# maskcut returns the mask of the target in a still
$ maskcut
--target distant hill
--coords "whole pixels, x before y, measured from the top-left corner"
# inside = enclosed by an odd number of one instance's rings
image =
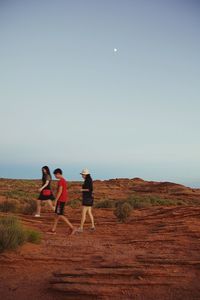
[[[200,204],[200,189],[196,189],[187,187],[179,184],[170,182],[166,182],[146,181],[140,178],[135,178],[131,179],[125,178],[115,178],[117,179],[101,180],[94,180],[94,196],[96,201],[105,200],[122,200],[127,199],[131,197],[138,196],[155,196],[159,197],[163,199],[174,199],[183,200],[190,204]],[[0,194],[2,195],[7,194],[11,198],[15,198],[15,194],[25,193],[37,198],[38,190],[41,184],[41,180],[29,180],[9,179],[5,179],[1,178],[0,181]],[[81,188],[82,182],[80,181],[69,181],[68,185],[70,200],[80,199],[81,197],[80,186]],[[56,191],[56,181],[52,181],[52,188]]]

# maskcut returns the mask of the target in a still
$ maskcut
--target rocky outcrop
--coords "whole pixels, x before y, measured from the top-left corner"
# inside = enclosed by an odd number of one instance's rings
[[[128,179],[120,178],[116,178],[118,179],[113,179],[101,181],[99,180],[94,181],[94,194],[96,200],[119,200],[126,199],[131,196],[138,195],[154,195],[162,197],[160,198],[178,199],[185,200],[190,202],[190,199],[200,201],[200,189],[194,189],[178,184],[169,182],[165,182],[145,181],[139,178]],[[77,191],[81,184],[80,182],[76,183],[71,183],[69,191],[71,199],[76,199],[80,198],[80,193]]]

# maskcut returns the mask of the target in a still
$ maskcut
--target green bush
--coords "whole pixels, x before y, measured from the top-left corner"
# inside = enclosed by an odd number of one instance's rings
[[[29,229],[25,230],[26,240],[26,241],[32,243],[36,243],[36,244],[40,243],[41,239],[41,233],[34,230]]]
[[[102,200],[100,201],[95,204],[95,208],[114,208],[115,206],[115,201],[111,200]]]
[[[121,222],[126,222],[130,215],[132,210],[132,206],[127,202],[126,202],[120,201],[122,202],[118,202],[118,203],[115,210],[114,209],[114,214],[118,219]]]
[[[0,218],[0,251],[2,251],[6,249],[16,249],[18,245],[20,245],[24,242],[25,238],[24,230],[23,229],[21,225],[15,217],[2,217],[4,218]]]
[[[39,242],[40,240],[40,233],[37,232],[33,230],[25,229],[23,227],[16,217],[10,216],[6,216],[8,217],[1,217],[0,220],[0,252],[1,252],[7,249],[10,250],[16,249],[19,245],[21,245],[26,242]]]
[[[17,199],[26,199],[29,194],[28,192],[22,190],[16,189],[14,190],[6,191],[4,194],[4,196],[8,197],[6,198]]]
[[[138,208],[143,208],[151,206],[150,200],[146,198],[138,197],[131,197],[133,198],[129,198],[127,201],[132,207],[137,209]]]
[[[28,195],[28,192],[25,196],[20,198],[20,202],[28,203],[30,200],[37,200],[38,198],[39,193],[29,193]]]
[[[130,197],[125,201],[127,202],[134,208],[144,208],[152,206],[164,206],[179,205],[183,205],[186,203],[182,200],[174,199],[167,199],[161,198],[158,196],[151,195],[149,196],[135,196],[135,195]]]
[[[0,203],[0,211],[3,212],[16,212],[18,208],[18,202],[14,200],[6,200]]]

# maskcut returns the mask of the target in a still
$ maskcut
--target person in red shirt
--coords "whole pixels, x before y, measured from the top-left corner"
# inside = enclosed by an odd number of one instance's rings
[[[56,215],[53,227],[48,233],[55,234],[56,232],[57,225],[59,220],[63,220],[70,228],[71,230],[71,234],[74,234],[76,230],[69,220],[64,216],[64,209],[66,201],[68,201],[67,183],[65,179],[62,174],[62,170],[58,168],[53,171],[55,177],[59,180],[58,183],[58,188],[56,197],[55,202],[55,211]]]

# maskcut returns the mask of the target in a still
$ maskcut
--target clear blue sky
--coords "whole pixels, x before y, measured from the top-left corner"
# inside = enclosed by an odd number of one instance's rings
[[[47,163],[51,168],[62,167],[66,177],[71,180],[80,178],[79,171],[85,167],[89,168],[94,178],[139,177],[147,180],[172,181],[192,186],[200,185],[200,11],[200,2],[193,0],[72,0],[0,0],[0,94],[1,114],[0,177],[23,178],[37,178],[41,176],[40,168]]]

